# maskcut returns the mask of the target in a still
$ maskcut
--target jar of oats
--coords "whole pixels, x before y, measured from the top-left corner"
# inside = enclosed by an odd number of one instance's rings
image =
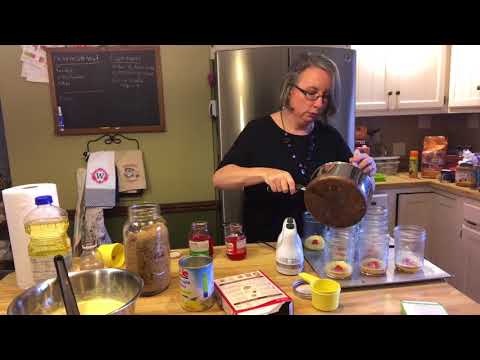
[[[125,266],[127,270],[134,272],[141,276],[144,282],[144,286],[142,296],[151,296],[159,293],[165,290],[169,285],[171,277],[170,266],[170,247],[168,230],[166,222],[160,214],[160,208],[158,204],[150,203],[130,206],[128,210],[128,219],[125,224],[123,229],[123,233],[125,252]]]

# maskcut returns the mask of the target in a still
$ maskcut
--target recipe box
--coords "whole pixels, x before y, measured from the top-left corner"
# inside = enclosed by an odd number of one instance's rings
[[[236,275],[218,279],[214,281],[215,290],[217,298],[225,312],[230,315],[293,315],[293,300],[260,270]]]

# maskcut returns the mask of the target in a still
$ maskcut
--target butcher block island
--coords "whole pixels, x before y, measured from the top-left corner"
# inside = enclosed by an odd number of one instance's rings
[[[316,310],[312,307],[311,300],[299,298],[293,293],[292,282],[299,280],[299,276],[287,276],[279,274],[276,269],[274,243],[256,243],[247,245],[247,258],[240,261],[233,261],[228,258],[224,246],[215,246],[214,261],[214,273],[215,279],[260,270],[293,299],[293,315],[399,315],[401,310],[400,302],[404,300],[434,302],[439,303],[444,307],[448,314],[455,315],[466,314],[480,314],[480,305],[460,292],[443,280],[439,280],[417,283],[354,289],[342,289],[340,296],[340,304],[337,310],[332,312],[323,312]],[[151,297],[140,297],[136,303],[135,314],[140,315],[175,315],[184,314],[221,315],[226,313],[216,303],[206,312],[188,312],[182,309],[180,295],[178,257],[171,260],[172,279],[168,289],[161,293]],[[23,291],[16,286],[15,274],[11,273],[0,281],[0,314],[6,314],[7,308],[12,299]],[[305,261],[305,272],[315,274],[309,264]],[[178,251],[183,255],[189,254],[187,248]]]

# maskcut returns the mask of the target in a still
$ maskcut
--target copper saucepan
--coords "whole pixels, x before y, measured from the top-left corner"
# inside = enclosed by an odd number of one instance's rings
[[[315,170],[305,191],[304,201],[307,209],[317,221],[327,226],[334,227],[348,227],[356,224],[362,219],[366,212],[369,203],[375,190],[375,184],[374,180],[359,168],[349,163],[343,162],[329,162],[321,166]]]
[[[304,198],[305,205],[307,209],[318,222],[327,226],[334,227],[348,227],[356,224],[362,219],[366,212],[367,206],[370,201],[375,189],[375,183],[373,179],[367,175],[359,168],[349,163],[343,162],[329,162],[319,167],[313,172],[310,182],[306,187],[296,183],[296,190],[305,191]]]

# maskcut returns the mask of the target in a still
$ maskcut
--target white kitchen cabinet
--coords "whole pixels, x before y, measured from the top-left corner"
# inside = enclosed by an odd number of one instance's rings
[[[462,225],[462,238],[465,244],[466,255],[465,264],[466,262],[465,281],[465,294],[480,303],[480,232],[464,225]]]
[[[462,214],[459,202],[455,196],[451,196],[435,193],[432,197],[430,232],[427,242],[428,246],[428,253],[433,262],[436,265],[453,276],[452,278],[448,279],[449,283],[459,289],[463,288],[464,284],[464,278],[465,266],[463,243],[460,237],[460,233],[462,224]]]
[[[450,81],[449,92],[449,108],[466,107],[480,107],[480,45],[453,45],[451,49]]]
[[[365,115],[369,112],[377,113],[379,111],[395,113],[400,113],[405,110],[443,109],[445,101],[445,88],[447,47],[443,45],[352,45],[352,49],[357,50],[356,99],[356,109],[359,115]]]

